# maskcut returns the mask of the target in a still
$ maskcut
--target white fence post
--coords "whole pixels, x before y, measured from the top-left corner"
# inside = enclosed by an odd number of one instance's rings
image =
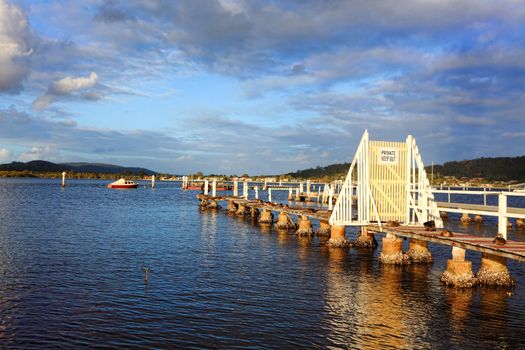
[[[256,186],[254,187],[255,195],[255,199],[259,199],[258,192],[258,186]]]
[[[207,195],[208,195],[209,191],[208,188],[209,184],[209,180],[207,179],[205,179],[204,184],[204,194]]]
[[[272,189],[270,188],[268,188],[268,201],[271,202],[272,202],[272,198],[271,193],[272,195]]]
[[[238,180],[234,180],[234,184],[233,193],[234,196],[238,196]]]
[[[212,186],[212,197],[216,197],[216,179],[213,179]]]
[[[501,233],[506,240],[507,238],[507,220],[508,222],[507,215],[507,197],[505,194],[501,193],[498,196],[498,233]]]

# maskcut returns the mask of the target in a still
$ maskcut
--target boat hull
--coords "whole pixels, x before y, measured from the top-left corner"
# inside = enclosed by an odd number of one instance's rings
[[[106,187],[114,189],[133,189],[138,187],[138,184],[128,185],[112,185],[110,184]]]

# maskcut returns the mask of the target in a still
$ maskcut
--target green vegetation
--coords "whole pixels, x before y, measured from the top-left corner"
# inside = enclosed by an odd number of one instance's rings
[[[481,158],[470,160],[446,162],[442,165],[434,165],[433,170],[435,180],[442,178],[449,177],[475,179],[486,182],[503,181],[512,181],[525,182],[525,156],[520,157],[515,157]],[[350,163],[344,163],[340,164],[335,164],[323,167],[319,167],[302,170],[286,174],[286,176],[298,179],[322,179],[327,180],[340,179],[345,177],[350,167]],[[426,170],[429,177],[431,173],[431,166],[427,166]]]

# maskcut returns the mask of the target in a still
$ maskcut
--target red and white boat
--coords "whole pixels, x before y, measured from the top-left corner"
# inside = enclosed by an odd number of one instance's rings
[[[138,183],[133,182],[135,181],[127,180],[126,180],[122,178],[120,179],[107,185],[108,188],[119,189],[127,189],[136,188],[138,187]]]

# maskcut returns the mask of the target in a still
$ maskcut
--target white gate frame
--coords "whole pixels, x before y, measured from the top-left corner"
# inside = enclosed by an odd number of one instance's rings
[[[382,230],[382,223],[379,216],[375,200],[370,187],[369,162],[369,140],[368,131],[365,130],[350,167],[329,220],[330,225],[361,226],[375,224]],[[433,220],[438,228],[443,226],[426,172],[414,138],[410,134],[406,140],[407,147],[406,192],[406,218],[402,225],[422,225],[425,221]],[[354,206],[354,193],[357,200],[356,217],[353,216]],[[375,218],[370,219],[371,208]]]

